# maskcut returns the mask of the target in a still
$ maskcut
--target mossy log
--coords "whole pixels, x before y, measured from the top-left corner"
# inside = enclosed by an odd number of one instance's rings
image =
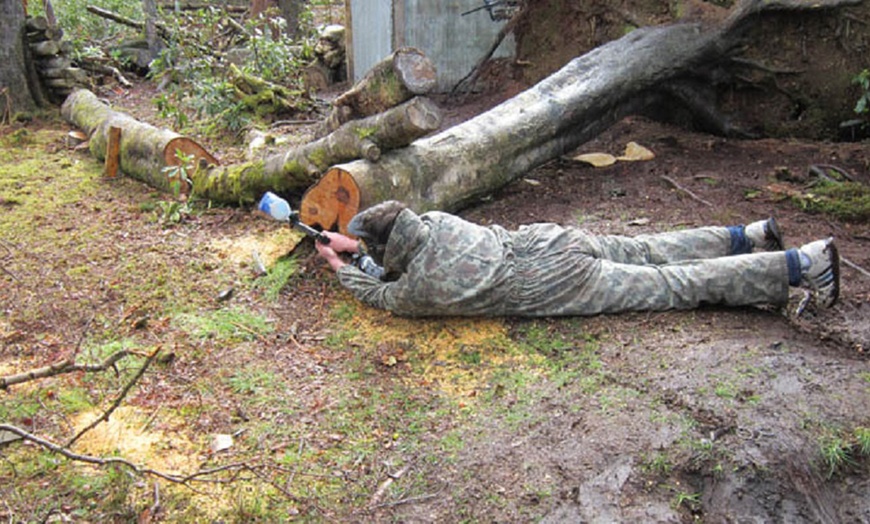
[[[90,90],[80,89],[72,92],[63,103],[61,111],[65,119],[89,135],[89,148],[92,155],[101,160],[105,160],[111,127],[121,128],[119,166],[122,172],[151,186],[166,191],[172,191],[171,181],[162,168],[181,164],[176,154],[179,151],[194,158],[197,166],[203,163],[214,165],[219,163],[212,155],[196,142],[170,130],[157,128],[146,123],[140,122],[128,115],[114,110],[98,99]]]
[[[397,50],[371,68],[364,77],[354,84],[352,88],[335,99],[330,112],[318,133],[321,137],[333,131],[348,121],[368,117],[385,111],[413,97],[429,93],[435,86],[437,82],[435,67],[429,58],[421,51],[415,48],[406,47]]]
[[[365,158],[371,162],[377,161],[383,150],[405,146],[418,138],[438,129],[441,122],[441,111],[433,101],[425,97],[416,97],[383,113],[347,123],[325,137],[260,159],[238,164],[216,167],[194,177],[193,192],[200,197],[219,202],[246,204],[253,202],[260,198],[265,191],[287,194],[301,194],[311,185],[318,181],[323,172],[334,164],[358,158]]]
[[[229,78],[233,86],[236,95],[241,102],[255,114],[261,117],[278,114],[299,112],[307,108],[310,104],[310,100],[305,92],[301,90],[295,90],[269,82],[253,75],[245,73],[233,64],[229,66]]]

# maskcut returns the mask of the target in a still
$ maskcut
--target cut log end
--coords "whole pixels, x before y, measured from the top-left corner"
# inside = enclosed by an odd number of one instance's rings
[[[184,137],[176,137],[169,141],[164,148],[163,152],[165,165],[170,166],[178,166],[181,162],[178,153],[192,157],[194,167],[200,164],[203,160],[210,165],[221,165],[215,157],[199,144],[190,138]]]
[[[430,99],[425,97],[418,97],[413,104],[409,106],[407,114],[409,121],[415,126],[420,129],[431,131],[437,130],[440,126],[442,121],[442,113],[436,103]]]
[[[318,226],[322,229],[332,231],[336,230],[347,235],[347,225],[360,208],[360,193],[359,188],[352,175],[343,169],[334,167],[329,170],[317,183],[309,188],[303,196],[300,207],[300,217],[301,221],[312,226]]]
[[[393,61],[393,66],[396,73],[404,85],[412,94],[419,95],[428,93],[436,86],[437,80],[436,70],[431,60],[424,54],[420,51],[414,48],[402,48],[396,52]]]

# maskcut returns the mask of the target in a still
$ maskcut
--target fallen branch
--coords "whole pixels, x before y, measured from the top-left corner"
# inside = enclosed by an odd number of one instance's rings
[[[89,149],[92,155],[100,160],[105,160],[108,149],[109,130],[113,127],[121,128],[119,167],[125,174],[166,192],[173,192],[177,189],[163,168],[182,165],[182,158],[193,157],[193,164],[186,166],[192,170],[203,161],[207,164],[219,164],[218,160],[195,141],[168,129],[157,128],[151,125],[137,120],[125,113],[114,110],[89,90],[79,89],[69,95],[61,107],[61,112],[65,119],[90,136]]]
[[[402,147],[437,129],[442,121],[441,112],[436,103],[427,97],[415,97],[384,112],[368,117],[347,122],[328,135],[308,143],[243,163],[216,167],[193,175],[193,191],[198,197],[216,202],[254,202],[266,191],[281,193],[301,192],[320,179],[322,173],[335,163],[360,158],[373,162],[378,160],[384,151]]]
[[[86,433],[98,425],[100,422],[107,421],[112,413],[119,407],[121,403],[135,383],[137,383],[142,376],[159,353],[161,349],[159,345],[148,357],[134,377],[127,384],[113,402],[111,406],[103,414],[77,433],[67,444],[66,447],[70,447],[80,438]]]
[[[438,497],[444,488],[441,489],[436,492],[413,497],[409,497],[390,502],[379,504],[372,509],[392,507],[409,504],[414,504],[428,501],[437,497]]]
[[[402,477],[410,469],[410,465],[406,465],[395,473],[391,474],[388,473],[388,477],[380,486],[373,495],[369,503],[369,507],[378,507],[380,501],[383,497],[387,490],[394,481]]]
[[[662,175],[661,178],[671,184],[677,190],[684,193],[690,197],[694,200],[712,208],[712,204],[705,200],[699,197],[689,190],[681,185],[673,179],[667,176]]]
[[[522,9],[515,13],[507,23],[501,28],[489,50],[485,53],[468,74],[457,82],[451,91],[451,97],[461,92],[466,93],[472,92],[474,85],[483,69],[484,65],[487,63],[506,37],[513,31],[523,13]]]
[[[870,278],[870,271],[867,270],[846,258],[841,256],[840,261],[851,268],[855,270],[866,277]]]
[[[78,371],[87,372],[100,372],[114,367],[117,362],[130,355],[139,353],[127,350],[122,350],[111,355],[102,362],[98,364],[76,364],[73,357],[53,364],[32,370],[4,377],[0,377],[0,390],[5,390],[10,386],[39,379]]]
[[[130,19],[119,14],[96,6],[89,5],[86,6],[86,10],[98,16],[135,29],[144,30],[145,28],[145,23],[137,20]],[[161,37],[168,39],[170,35],[166,27],[162,24],[158,24],[157,29]]]
[[[99,63],[89,60],[83,60],[80,64],[82,68],[92,72],[111,76],[116,79],[119,83],[125,87],[131,87],[134,85],[115,67]]]
[[[139,475],[151,475],[175,483],[185,484],[195,480],[205,482],[199,478],[225,471],[246,470],[252,470],[250,465],[243,463],[235,463],[205,470],[200,470],[191,474],[184,475],[168,473],[138,465],[119,457],[110,457],[104,458],[76,453],[60,445],[32,434],[16,426],[7,424],[0,424],[0,432],[5,431],[16,435],[27,441],[31,442],[71,460],[100,466],[119,465],[127,468]]]

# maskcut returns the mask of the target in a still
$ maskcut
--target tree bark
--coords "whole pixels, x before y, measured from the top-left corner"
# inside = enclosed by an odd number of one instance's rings
[[[15,113],[31,111],[37,107],[40,94],[33,91],[39,89],[38,79],[28,74],[28,62],[25,32],[25,13],[21,0],[0,0],[0,124],[4,120],[12,117]]]
[[[139,122],[127,114],[115,111],[101,101],[91,91],[80,89],[72,93],[62,105],[61,112],[65,118],[88,134],[90,138],[89,146],[91,154],[102,161],[106,156],[111,127],[121,128],[119,167],[126,174],[156,188],[169,192],[173,190],[171,180],[163,170],[164,167],[179,165],[178,151],[194,157],[197,168],[202,161],[208,164],[218,164],[217,160],[201,146],[194,141],[169,130],[157,128],[145,123]]]
[[[860,0],[824,0],[810,4],[799,0],[747,0],[739,4],[724,23],[710,27],[697,24],[683,24],[637,29],[618,40],[607,43],[570,62],[560,70],[531,88],[485,113],[435,135],[416,141],[409,147],[387,153],[376,163],[360,160],[332,167],[354,182],[359,189],[361,210],[387,199],[401,200],[417,211],[460,209],[499,189],[544,163],[569,152],[600,133],[627,115],[638,112],[663,96],[658,89],[663,83],[699,70],[725,57],[738,42],[743,30],[760,11],[776,9],[818,9],[853,4]],[[307,208],[304,198],[300,208]]]
[[[405,146],[420,137],[438,129],[442,120],[440,110],[429,98],[417,97],[383,113],[364,119],[349,122],[325,137],[265,158],[244,163],[212,168],[206,173],[199,173],[194,179],[193,193],[201,197],[217,202],[236,203],[250,203],[256,201],[265,191],[300,194],[319,179],[321,174],[331,165],[356,158],[367,158],[371,162],[377,161],[383,150]]]
[[[163,47],[163,43],[158,34],[157,27],[157,9],[155,0],[142,0],[143,13],[145,18],[144,25],[144,32],[150,56],[153,59],[158,57]]]
[[[285,34],[291,39],[296,39],[299,31],[299,20],[303,7],[303,0],[278,0],[277,2],[282,16],[286,21]]]

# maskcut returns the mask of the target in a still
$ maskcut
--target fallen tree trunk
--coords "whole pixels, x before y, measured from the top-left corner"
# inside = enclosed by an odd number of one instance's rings
[[[431,61],[418,49],[407,47],[398,50],[376,64],[349,90],[345,92],[334,100],[331,109],[317,136],[324,136],[351,120],[363,118],[383,112],[414,97],[427,94],[435,87],[437,81],[435,68]]]
[[[861,0],[823,0],[811,4],[797,0],[744,0],[723,23],[712,27],[695,24],[682,24],[639,29],[573,60],[557,72],[526,91],[473,119],[385,155],[376,163],[361,160],[334,166],[328,174],[329,181],[339,176],[358,187],[361,209],[388,199],[400,199],[416,210],[457,210],[499,189],[535,168],[576,148],[629,114],[635,113],[663,97],[662,86],[684,75],[694,75],[721,62],[739,41],[743,31],[754,16],[763,11],[778,9],[814,9],[856,4]],[[317,222],[317,217],[336,217],[338,213],[323,208],[323,198],[308,199],[307,193],[300,206],[302,220],[316,223],[326,229],[336,229],[336,223]],[[315,185],[308,191],[312,196],[321,194]]]
[[[278,115],[289,112],[294,113],[301,112],[312,104],[308,93],[302,90],[296,90],[272,83],[251,74],[245,73],[233,64],[230,64],[228,76],[237,97],[250,111],[261,117],[269,115]]]
[[[191,139],[169,130],[158,128],[136,120],[127,114],[115,111],[96,97],[91,91],[80,89],[70,94],[61,107],[62,116],[89,135],[90,154],[103,161],[106,157],[111,127],[120,128],[121,132],[119,159],[119,167],[126,174],[156,188],[166,191],[173,190],[171,180],[162,169],[168,166],[176,166],[181,162],[177,155],[178,152],[193,157],[197,166],[202,162],[215,165],[219,162],[200,145]]]
[[[356,158],[365,158],[370,162],[376,162],[381,156],[381,151],[407,145],[416,139],[439,128],[441,121],[441,112],[432,100],[424,97],[417,97],[385,112],[363,119],[350,121],[325,137],[280,153],[273,154],[261,160],[213,168],[204,173],[198,173],[194,179],[193,191],[197,196],[218,202],[233,203],[250,203],[260,198],[265,191],[300,194],[319,179],[322,173],[331,165]]]

